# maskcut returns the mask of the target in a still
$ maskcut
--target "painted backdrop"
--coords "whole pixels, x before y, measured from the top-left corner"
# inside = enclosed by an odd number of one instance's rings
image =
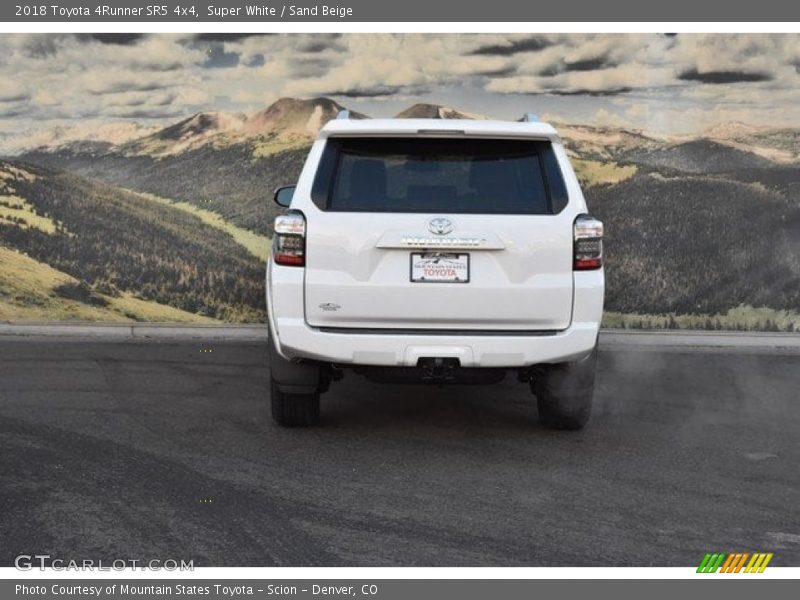
[[[113,320],[262,322],[264,318],[263,272],[275,208],[270,199],[273,187],[295,180],[315,132],[343,107],[367,116],[514,118],[532,110],[558,127],[573,158],[593,213],[607,223],[608,326],[800,330],[800,36],[751,34],[397,35],[271,35],[3,34],[0,38],[0,312],[2,320]]]

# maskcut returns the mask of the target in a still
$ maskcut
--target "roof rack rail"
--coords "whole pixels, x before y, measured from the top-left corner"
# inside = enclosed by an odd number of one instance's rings
[[[336,118],[338,120],[349,119],[350,117],[350,111],[346,109],[345,109],[338,111]]]
[[[537,114],[533,113],[528,113],[524,114],[521,120],[523,122],[539,122],[540,120]]]

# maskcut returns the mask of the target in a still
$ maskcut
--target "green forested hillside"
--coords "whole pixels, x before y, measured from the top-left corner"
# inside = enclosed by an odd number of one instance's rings
[[[111,296],[94,291],[85,283],[15,250],[0,245],[0,320],[21,321],[135,321],[204,323],[210,324],[219,322],[210,318],[188,312],[150,300],[144,300],[131,293],[116,293]]]
[[[143,155],[131,155],[110,151],[93,151],[88,153],[74,148],[64,148],[55,152],[37,151],[28,153],[22,158],[27,162],[66,170],[113,185],[153,194],[176,201],[185,201],[219,214],[232,223],[262,234],[269,234],[272,221],[278,210],[271,200],[276,186],[294,183],[298,177],[308,151],[307,147],[256,157],[251,143],[243,143],[221,148],[208,145],[174,155],[159,157]]]
[[[676,170],[689,173],[704,174],[754,168],[768,168],[773,165],[769,160],[756,154],[714,141],[701,139],[677,144],[666,144],[651,148],[637,148],[620,153],[620,160],[660,169]]]
[[[592,211],[606,224],[607,288],[606,305],[608,310],[626,313],[667,313],[714,314],[742,305],[800,311],[800,202],[760,183],[747,183],[706,176],[639,174],[616,185],[590,187],[586,192]]]
[[[88,284],[91,290],[103,295],[131,294],[190,312],[226,321],[260,321],[264,317],[263,264],[229,235],[206,224],[198,217],[161,203],[68,173],[9,161],[1,161],[5,193],[24,199],[30,213],[53,224],[52,231],[7,219],[0,219],[0,244],[21,251],[35,259]],[[77,290],[78,298],[91,299],[85,292]]]

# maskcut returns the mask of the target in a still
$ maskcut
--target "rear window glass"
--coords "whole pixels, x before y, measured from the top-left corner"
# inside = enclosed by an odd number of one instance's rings
[[[566,190],[551,144],[545,141],[525,140],[409,138],[330,138],[327,143],[315,180],[312,193],[315,204],[323,210],[349,212],[432,212],[494,214],[552,214],[560,212],[566,204]]]

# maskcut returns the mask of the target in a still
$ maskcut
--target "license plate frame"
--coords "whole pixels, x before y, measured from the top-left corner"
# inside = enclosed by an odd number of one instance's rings
[[[410,253],[409,279],[411,283],[469,283],[471,276],[470,254],[462,252],[414,252]],[[450,269],[446,272],[438,273],[424,270],[427,268],[441,270]]]

